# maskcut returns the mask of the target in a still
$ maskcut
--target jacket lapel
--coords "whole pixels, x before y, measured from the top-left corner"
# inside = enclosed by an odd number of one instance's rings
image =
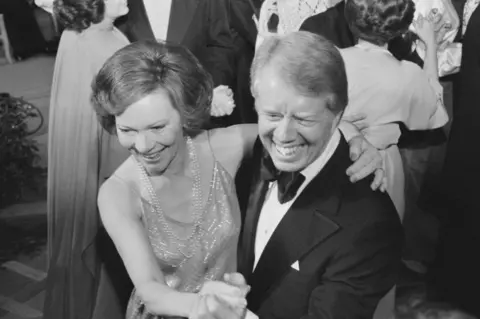
[[[245,220],[243,226],[242,239],[238,250],[239,254],[238,263],[238,271],[243,274],[247,281],[252,272],[255,257],[254,252],[255,241],[257,225],[259,216],[264,203],[266,194],[268,190],[269,182],[261,179],[260,174],[262,157],[265,151],[261,142],[258,138],[254,146],[252,162],[254,169],[251,186],[251,191],[248,197],[248,204],[246,208]]]
[[[293,263],[300,260],[315,247],[338,231],[339,227],[330,217],[336,215],[340,202],[339,185],[347,180],[345,171],[348,166],[348,146],[342,137],[340,144],[331,159],[318,175],[314,178],[298,197],[276,228],[262,254],[256,268],[248,281],[252,288],[247,298],[250,310],[256,311],[276,283],[280,282]],[[254,251],[249,252],[253,255]],[[255,240],[253,236],[253,244]]]
[[[170,13],[168,30],[167,33],[167,41],[176,43],[181,44],[190,26],[196,12],[199,0],[172,0],[172,5]]]

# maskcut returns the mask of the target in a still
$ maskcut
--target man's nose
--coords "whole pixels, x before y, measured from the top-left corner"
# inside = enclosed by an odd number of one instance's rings
[[[296,136],[296,134],[295,125],[293,120],[287,117],[284,117],[279,123],[275,130],[274,135],[276,140],[283,143],[287,143],[295,140]]]

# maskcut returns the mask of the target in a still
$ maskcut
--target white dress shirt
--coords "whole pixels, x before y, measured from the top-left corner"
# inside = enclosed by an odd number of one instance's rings
[[[467,26],[472,14],[479,5],[480,4],[480,0],[467,0],[465,3],[464,7],[462,23],[462,35],[464,35],[466,31]]]
[[[172,0],[143,0],[145,8],[151,28],[156,39],[163,40],[167,40],[167,33],[168,31],[170,14],[171,10]]]
[[[255,243],[255,257],[254,268],[255,268],[271,236],[293,203],[310,182],[323,168],[329,160],[339,145],[341,134],[337,128],[332,136],[321,155],[300,173],[305,176],[305,180],[298,190],[295,197],[291,200],[282,204],[278,200],[278,190],[276,181],[270,183],[268,192],[260,213],[257,227]]]

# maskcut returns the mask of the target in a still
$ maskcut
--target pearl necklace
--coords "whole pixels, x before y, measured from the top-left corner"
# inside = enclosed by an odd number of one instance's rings
[[[175,233],[167,220],[151,181],[145,169],[141,163],[136,161],[140,174],[141,180],[148,192],[153,205],[153,212],[156,213],[159,218],[162,230],[164,231],[168,239],[185,258],[184,259],[179,266],[181,266],[185,261],[193,256],[196,252],[200,237],[202,237],[203,232],[200,226],[201,226],[203,219],[201,180],[200,168],[194,144],[190,137],[186,137],[186,141],[187,147],[193,179],[194,179],[192,189],[192,206],[191,210],[194,218],[194,224],[191,228],[189,235],[185,238],[181,238]]]

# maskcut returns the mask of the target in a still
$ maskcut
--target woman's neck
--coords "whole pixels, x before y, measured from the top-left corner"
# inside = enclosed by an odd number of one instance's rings
[[[91,26],[95,27],[93,28],[104,29],[113,29],[114,25],[114,21],[116,20],[108,17],[105,17],[102,21]]]
[[[386,43],[382,45],[375,44],[371,42],[361,39],[359,39],[358,42],[359,45],[370,46],[374,46],[385,49],[388,49],[388,43]]]

